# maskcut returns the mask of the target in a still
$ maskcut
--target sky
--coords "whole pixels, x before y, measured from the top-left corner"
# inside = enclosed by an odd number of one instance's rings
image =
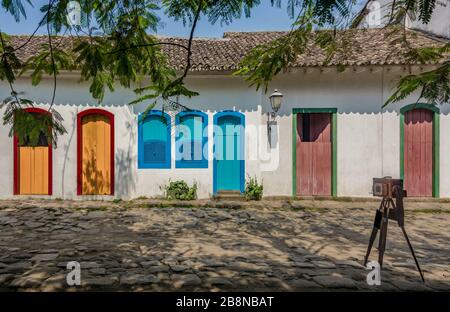
[[[197,37],[222,37],[223,33],[227,31],[256,31],[279,30],[289,30],[293,21],[288,17],[285,0],[281,8],[271,6],[270,0],[261,0],[261,4],[251,12],[251,17],[247,18],[243,15],[241,19],[235,20],[229,25],[220,25],[220,22],[212,26],[205,17],[199,20],[195,35]],[[9,34],[31,34],[35,29],[42,16],[38,8],[43,4],[48,3],[48,0],[33,0],[34,9],[26,3],[27,19],[17,23],[11,15],[5,12],[3,8],[0,9],[0,30]],[[161,19],[161,27],[158,31],[157,35],[185,37],[189,37],[189,25],[184,26],[182,22],[177,22],[165,16],[162,11],[158,14]],[[38,34],[45,34],[46,27],[39,29]]]

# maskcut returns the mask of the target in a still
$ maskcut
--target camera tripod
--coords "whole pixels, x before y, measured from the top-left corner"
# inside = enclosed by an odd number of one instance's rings
[[[381,269],[383,262],[383,258],[386,246],[387,233],[388,223],[389,219],[396,220],[405,238],[414,259],[417,269],[420,274],[422,281],[425,282],[423,274],[410,241],[404,227],[404,219],[403,198],[405,194],[404,190],[394,187],[394,193],[396,200],[395,204],[392,196],[383,197],[379,209],[377,209],[366,255],[364,261],[364,266],[366,266],[372,247],[377,235],[378,231],[380,231],[378,250],[379,253],[378,260]]]

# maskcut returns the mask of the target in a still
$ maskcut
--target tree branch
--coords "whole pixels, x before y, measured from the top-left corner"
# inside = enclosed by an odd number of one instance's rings
[[[50,111],[54,103],[55,98],[56,94],[57,81],[56,72],[56,67],[53,52],[52,40],[50,30],[50,15],[49,13],[53,4],[52,0],[49,0],[48,5],[48,10],[46,15],[47,17],[47,32],[49,45],[50,55],[52,65],[53,75],[53,85],[52,98],[50,106],[48,110]]]
[[[26,41],[18,47],[14,49],[14,52],[19,50],[23,48],[30,42],[37,32],[42,25],[42,24],[46,18],[47,20],[48,10],[47,12],[41,20],[36,28]]]
[[[177,84],[181,83],[187,75],[191,66],[192,49],[192,45],[194,37],[194,35],[198,20],[200,16],[202,8],[202,4],[203,0],[199,0],[198,2],[198,6],[195,14],[192,26],[190,32],[187,49],[186,67],[185,67],[182,75],[173,81],[171,82],[173,83],[168,84],[163,93],[163,94],[172,87]]]
[[[13,83],[7,76],[6,79],[8,82],[11,92],[11,94],[15,99],[18,105],[20,105],[20,102],[18,97],[17,96],[18,93],[16,92],[14,88]],[[4,51],[6,45],[4,39],[2,31],[0,29],[0,41],[2,45],[2,50]],[[5,58],[5,53],[2,53],[2,62],[7,62],[7,60]]]
[[[201,13],[202,7],[202,0],[198,0],[198,6],[197,11],[194,18],[193,24],[191,29],[188,43],[188,47],[187,52],[188,50],[187,60],[187,64],[184,71],[183,75],[180,77],[180,81],[181,81],[186,77],[191,66],[192,47],[193,39],[197,23]]]

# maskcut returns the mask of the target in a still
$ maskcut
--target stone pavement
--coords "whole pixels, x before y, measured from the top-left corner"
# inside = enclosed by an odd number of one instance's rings
[[[450,290],[450,211],[445,204],[427,203],[407,204],[406,228],[425,274],[426,284],[422,284],[400,230],[394,222],[390,223],[386,253],[381,286],[368,286],[366,280],[367,270],[361,265],[372,226],[375,202],[314,202],[267,201],[246,204],[245,209],[233,209],[234,204],[228,203],[219,208],[170,207],[167,203],[157,208],[153,201],[141,199],[129,202],[85,202],[33,200],[15,201],[0,201],[0,291],[30,291],[130,290],[159,291],[181,290],[194,291],[299,291],[331,290],[396,291],[433,291]],[[66,284],[67,264],[70,260],[81,263],[81,286],[70,287]],[[375,247],[371,259],[377,259]]]

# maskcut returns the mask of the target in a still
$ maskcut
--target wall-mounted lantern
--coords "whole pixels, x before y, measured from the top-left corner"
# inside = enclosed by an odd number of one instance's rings
[[[268,114],[267,126],[268,132],[268,138],[270,146],[272,147],[276,146],[277,134],[276,129],[277,131],[277,125],[275,120],[276,114],[279,110],[282,104],[283,94],[276,89],[275,89],[273,93],[269,96],[272,112]]]
[[[275,89],[273,93],[269,97],[271,105],[273,111],[272,113],[272,117],[274,118],[276,113],[280,108],[282,103],[283,95],[283,94],[276,89]]]

